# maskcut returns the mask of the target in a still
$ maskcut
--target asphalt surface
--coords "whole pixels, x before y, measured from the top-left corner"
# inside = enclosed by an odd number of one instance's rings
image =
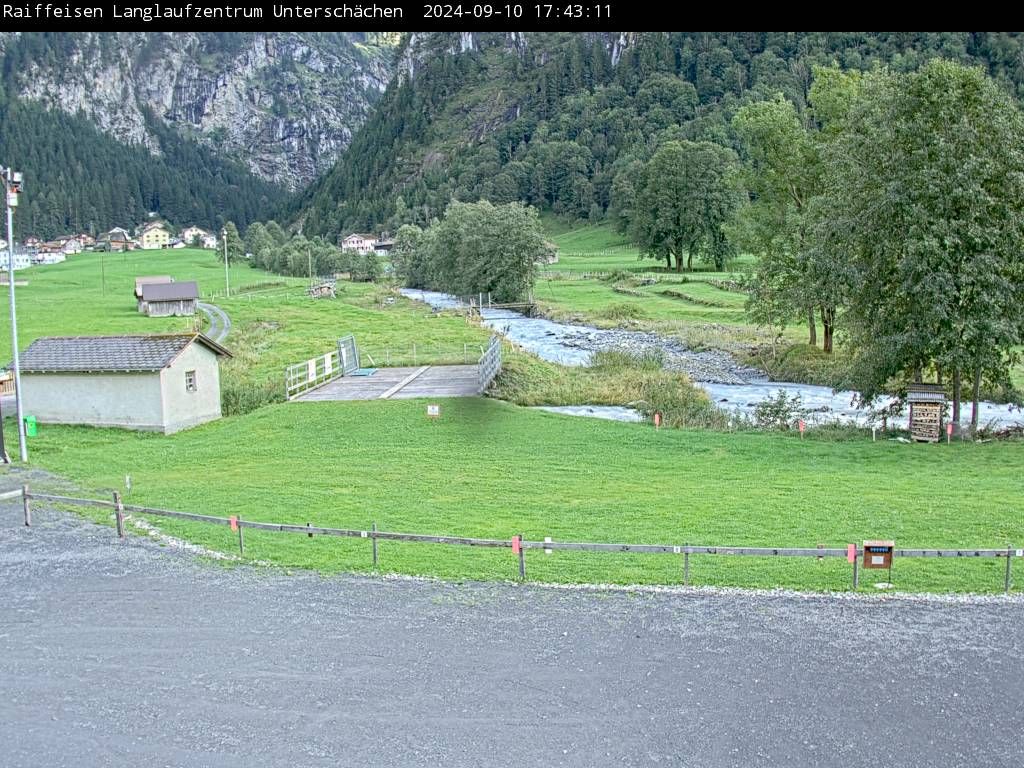
[[[498,766],[1019,766],[1024,764],[1024,604],[1020,600],[926,601],[753,594],[585,592],[533,586],[462,584],[315,575],[216,565],[136,536],[119,545],[112,531],[66,514],[36,509],[33,529],[22,526],[20,503],[0,503],[0,761],[5,766]]]
[[[205,314],[210,324],[206,334],[212,340],[219,343],[226,339],[232,327],[231,321],[228,315],[219,307],[212,304],[201,302],[197,302],[197,308]]]

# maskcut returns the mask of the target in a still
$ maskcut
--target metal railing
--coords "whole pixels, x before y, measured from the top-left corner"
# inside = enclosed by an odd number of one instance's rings
[[[337,350],[287,367],[285,375],[286,395],[287,399],[291,400],[303,393],[334,379],[343,374],[342,369],[339,365]]]
[[[851,566],[853,590],[859,587],[859,562],[864,553],[864,546],[851,543],[844,548],[828,548],[820,545],[812,548],[702,546],[686,544],[635,544],[556,541],[550,538],[529,541],[521,534],[502,539],[380,531],[373,522],[367,529],[349,529],[314,526],[310,523],[302,524],[243,520],[238,516],[223,517],[126,504],[116,491],[110,501],[31,492],[28,485],[0,494],[0,501],[22,499],[25,526],[32,526],[32,500],[66,505],[113,509],[117,536],[124,540],[126,513],[157,516],[230,527],[237,534],[240,555],[245,553],[244,529],[283,533],[368,539],[372,546],[372,561],[375,568],[379,562],[378,541],[382,540],[490,548],[509,548],[516,557],[520,579],[526,579],[526,550],[543,550],[547,555],[557,550],[568,551],[673,555],[681,558],[682,584],[689,587],[692,556],[726,556],[829,558],[846,558]],[[1002,589],[1008,594],[1012,588],[1012,560],[1024,556],[1024,551],[1008,545],[1004,548],[913,549],[892,549],[893,562],[906,558],[1005,558]]]
[[[502,364],[502,347],[500,339],[497,335],[492,335],[490,339],[486,350],[480,358],[478,364],[479,391],[483,393],[500,372]]]

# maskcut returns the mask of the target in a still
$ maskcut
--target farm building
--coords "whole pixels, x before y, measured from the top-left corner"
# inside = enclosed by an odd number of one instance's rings
[[[22,388],[26,411],[40,422],[126,428],[171,433],[221,417],[219,357],[231,355],[226,349],[199,333],[169,335],[82,337],[44,337],[33,342],[21,357]]]
[[[145,312],[142,302],[142,285],[147,284],[173,283],[173,278],[168,275],[156,275],[148,276],[136,277],[134,283],[134,295],[138,303],[138,312]]]
[[[198,287],[196,282],[191,281],[183,282],[157,283],[142,283],[141,288],[142,295],[139,304],[139,311],[150,317],[183,316],[191,316],[195,314],[198,300]]]

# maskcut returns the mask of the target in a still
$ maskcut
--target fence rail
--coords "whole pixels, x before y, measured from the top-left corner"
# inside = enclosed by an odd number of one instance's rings
[[[502,364],[502,348],[500,338],[496,335],[492,335],[489,341],[487,349],[479,359],[478,364],[479,391],[483,393],[494,379],[500,372]]]
[[[342,375],[342,370],[339,364],[337,351],[333,351],[287,367],[285,377],[286,397],[290,400],[305,392]]]
[[[239,551],[244,554],[244,529],[283,533],[367,539],[372,542],[372,565],[378,566],[377,542],[381,540],[489,548],[508,548],[517,556],[519,577],[526,579],[525,550],[543,550],[549,553],[555,550],[619,553],[678,555],[683,557],[683,585],[689,585],[690,557],[694,555],[721,556],[847,558],[851,565],[853,589],[858,588],[860,559],[864,553],[863,545],[851,544],[844,548],[813,547],[764,547],[580,542],[545,540],[527,540],[521,535],[498,539],[383,531],[377,530],[375,522],[367,529],[346,529],[297,524],[242,520],[238,516],[225,517],[125,504],[116,491],[110,501],[33,492],[26,485],[0,494],[0,501],[22,498],[25,526],[31,526],[31,500],[60,504],[114,509],[118,538],[125,539],[124,527],[125,513],[166,517],[229,527],[238,532]],[[1010,593],[1012,585],[1012,560],[1024,556],[1024,551],[1008,545],[1004,548],[975,548],[941,549],[909,548],[893,550],[893,559],[910,558],[1005,558],[1004,592]]]

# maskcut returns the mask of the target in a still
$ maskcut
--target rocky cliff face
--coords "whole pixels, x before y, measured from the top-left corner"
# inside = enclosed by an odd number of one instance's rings
[[[73,114],[81,113],[116,139],[160,152],[153,121],[160,121],[184,135],[211,146],[217,152],[247,165],[255,175],[293,189],[301,188],[332,166],[391,79],[397,35],[346,33],[188,33],[75,33],[63,35],[58,47],[0,34],[0,53],[13,54],[20,45],[29,52],[22,53],[14,80],[18,96]]]

